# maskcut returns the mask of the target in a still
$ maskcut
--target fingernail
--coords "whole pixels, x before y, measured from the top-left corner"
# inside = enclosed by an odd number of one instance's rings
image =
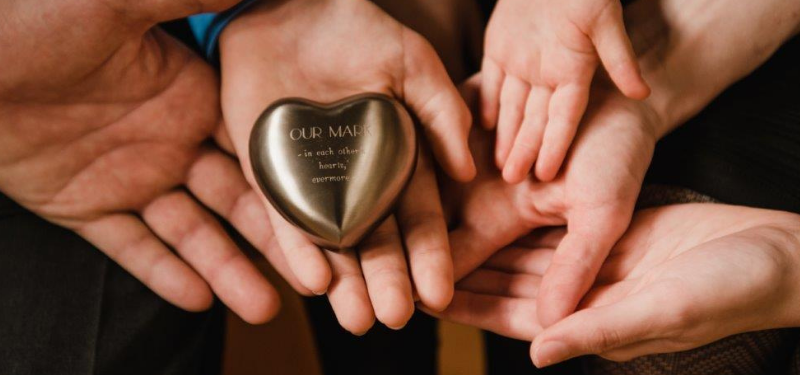
[[[312,293],[318,296],[322,296],[326,294],[327,292],[327,288],[326,290],[318,291],[316,291],[312,290]]]
[[[351,331],[351,335],[352,333],[355,337],[356,336],[360,337],[365,335],[368,331],[367,329],[367,331],[359,332],[355,332]]]
[[[538,349],[535,352],[533,360],[537,368],[542,368],[567,359],[569,355],[569,350],[567,346],[560,342],[547,342],[540,345]]]
[[[402,324],[397,326],[393,326],[386,324],[384,325],[389,328],[396,331],[403,329],[406,325],[408,323],[402,323]]]

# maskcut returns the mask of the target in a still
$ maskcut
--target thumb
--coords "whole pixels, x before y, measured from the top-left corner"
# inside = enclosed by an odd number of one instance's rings
[[[529,232],[530,228],[519,215],[515,209],[513,200],[505,199],[503,191],[489,191],[482,195],[475,196],[461,203],[463,207],[460,214],[461,218],[459,227],[451,231],[449,237],[454,269],[454,280],[458,281],[477,268],[498,251]]]
[[[454,274],[454,280],[458,281],[476,269],[484,263],[493,255],[530,231],[527,227],[517,224],[522,221],[514,217],[507,220],[493,220],[487,215],[487,220],[479,225],[463,226],[451,231],[449,237],[453,260]]]
[[[537,303],[538,317],[544,328],[554,324],[574,311],[581,299],[593,283],[605,259],[616,242],[622,235],[627,224],[619,219],[622,215],[615,214],[611,211],[604,209],[597,212],[589,212],[577,214],[569,221],[566,235],[557,248],[551,263],[543,277]]]
[[[625,29],[622,12],[622,6],[616,1],[613,5],[607,6],[594,25],[590,36],[602,63],[611,79],[624,95],[630,98],[639,100],[647,98],[650,93],[650,88],[642,77],[635,53]]]
[[[531,347],[531,356],[536,366],[541,368],[579,356],[590,354],[599,354],[634,343],[654,338],[658,331],[654,326],[665,320],[660,314],[663,314],[663,301],[659,301],[657,294],[640,292],[614,304],[580,311],[544,330],[534,341]]]
[[[449,77],[435,50],[424,38],[410,30],[405,30],[404,39],[405,55],[404,59],[405,73],[402,84],[405,101],[419,119],[437,159],[447,173],[456,180],[463,181],[471,180],[476,175],[476,168],[468,146],[468,138],[472,120],[470,111],[457,89]]]
[[[450,232],[449,239],[453,258],[454,276],[454,280],[458,281],[466,276],[476,269],[485,262],[495,253],[507,244],[492,234],[484,233],[479,229],[462,227]]]

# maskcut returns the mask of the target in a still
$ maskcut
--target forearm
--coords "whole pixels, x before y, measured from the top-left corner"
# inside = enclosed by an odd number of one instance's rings
[[[721,0],[641,0],[626,8],[625,15],[629,33],[640,62],[644,76],[653,89],[653,94],[647,100],[662,120],[663,128],[658,131],[659,138],[682,124],[701,110],[726,88],[750,73],[766,61],[785,42],[800,30],[800,1],[792,0],[729,1]]]

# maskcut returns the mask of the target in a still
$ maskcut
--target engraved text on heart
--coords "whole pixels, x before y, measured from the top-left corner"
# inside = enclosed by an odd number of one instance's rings
[[[322,145],[322,148],[310,149],[304,149],[297,157],[303,159],[308,159],[314,169],[320,171],[318,175],[311,177],[311,183],[317,184],[322,183],[350,181],[350,176],[346,172],[352,160],[359,155],[367,155],[367,150],[345,146],[336,148]],[[289,130],[288,135],[292,141],[310,141],[321,140],[325,138],[341,138],[371,136],[370,126],[358,125],[332,125],[325,127],[316,126],[308,127],[296,127]]]

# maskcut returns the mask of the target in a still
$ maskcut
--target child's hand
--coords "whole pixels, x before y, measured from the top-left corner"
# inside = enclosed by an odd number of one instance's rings
[[[393,19],[371,2],[347,0],[293,0],[289,1],[264,1],[236,19],[225,29],[220,40],[223,115],[232,141],[245,171],[254,187],[248,153],[248,139],[255,120],[270,103],[283,97],[301,97],[328,103],[361,92],[383,93],[402,100],[418,118],[439,161],[450,174],[460,180],[470,179],[476,171],[466,143],[472,116],[434,50],[426,40]],[[446,226],[441,210],[433,165],[423,152],[417,171],[393,215],[359,246],[358,252],[322,252],[267,204],[278,244],[289,267],[303,286],[317,294],[327,294],[341,324],[353,334],[365,333],[376,319],[393,328],[403,327],[413,312],[412,283],[422,302],[437,309],[445,309],[453,293],[452,268]]]
[[[641,76],[622,18],[622,7],[619,0],[500,0],[487,28],[482,74],[483,78],[481,97],[482,123],[486,128],[498,127],[495,159],[506,181],[513,183],[523,181],[535,163],[535,175],[539,180],[548,181],[554,179],[562,164],[575,135],[589,97],[589,88],[597,66],[601,62],[617,87],[629,98],[642,99],[649,95],[649,88]]]
[[[471,272],[495,252],[536,228],[567,225],[567,233],[555,252],[552,262],[543,277],[537,304],[540,322],[546,326],[555,323],[573,311],[584,294],[592,284],[607,254],[629,225],[636,200],[656,143],[656,135],[663,126],[661,119],[646,101],[637,101],[626,98],[611,87],[593,86],[592,98],[584,121],[563,171],[554,181],[544,183],[528,179],[512,186],[504,181],[491,163],[493,139],[489,133],[476,129],[470,140],[478,168],[478,176],[468,184],[449,184],[442,187],[445,207],[450,208],[458,225],[450,234],[456,280]]]

